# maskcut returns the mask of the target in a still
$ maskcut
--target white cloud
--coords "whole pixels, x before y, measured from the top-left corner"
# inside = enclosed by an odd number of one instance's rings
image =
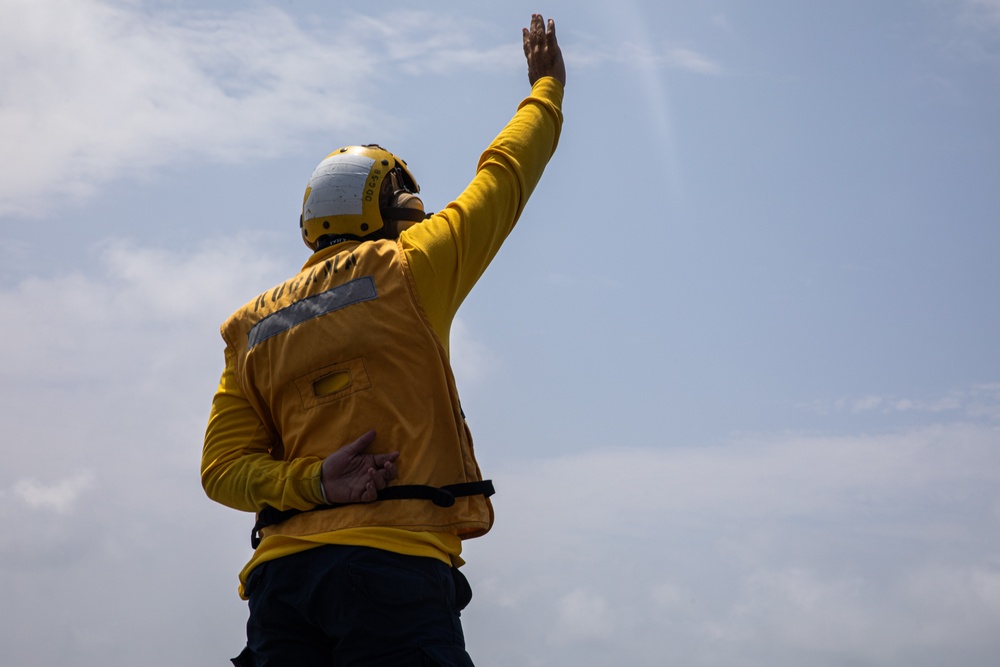
[[[484,48],[476,36],[487,30],[488,26],[454,15],[403,9],[392,13],[390,19],[374,16],[356,16],[352,18],[353,29],[368,35],[371,42],[384,45],[386,52],[382,57],[394,63],[394,67],[411,76],[451,72],[458,68],[511,71],[523,66],[523,57],[516,45],[508,43]]]
[[[684,70],[700,74],[719,74],[723,71],[721,66],[707,57],[690,49],[675,47],[668,50],[663,57],[666,64],[670,67]]]
[[[101,276],[75,270],[64,274],[28,277],[9,289],[0,289],[0,308],[18,325],[5,328],[1,337],[6,349],[15,351],[0,369],[0,377],[12,382],[105,377],[127,369],[138,377],[153,367],[158,359],[181,359],[209,335],[219,346],[218,327],[232,310],[281,278],[280,268],[253,237],[245,236],[239,239],[210,240],[191,250],[170,252],[111,239],[95,246],[91,251],[97,254]]]
[[[18,481],[14,486],[14,492],[24,503],[33,508],[47,509],[63,514],[71,512],[76,508],[79,499],[83,492],[92,487],[94,482],[94,474],[86,470],[74,476],[51,483],[42,483],[30,478]]]
[[[0,214],[39,212],[53,196],[90,194],[97,185],[124,173],[135,175],[178,160],[228,160],[281,153],[303,128],[348,126],[364,110],[356,93],[372,67],[355,40],[338,40],[336,47],[302,30],[282,11],[264,6],[228,15],[155,13],[136,5],[87,0],[14,1],[5,5],[5,19],[0,30],[0,59],[8,73],[0,116],[0,144],[6,159],[0,165]]]
[[[712,58],[684,43],[666,37],[661,30],[656,29],[658,21],[657,13],[641,2],[619,2],[605,14],[604,30],[598,34],[575,32],[572,39],[563,39],[561,43],[567,60],[576,68],[613,63],[621,74],[629,74],[638,71],[644,75],[651,69],[676,69],[704,75],[716,75],[724,73],[725,69]],[[717,15],[710,20],[719,27],[729,26],[725,16]],[[609,39],[609,35],[625,35],[625,40]]]
[[[864,415],[882,434],[764,436],[702,448],[661,446],[665,415],[651,408],[637,420],[610,407],[586,422],[627,425],[638,441],[553,459],[543,453],[572,449],[556,416],[590,409],[577,388],[552,384],[552,413],[535,418],[497,407],[498,419],[523,421],[520,433],[546,435],[507,450],[495,433],[477,429],[477,443],[497,443],[487,474],[497,482],[497,524],[492,535],[467,543],[466,559],[476,598],[463,617],[472,654],[480,665],[768,665],[994,665],[1000,646],[994,627],[1000,610],[1000,440],[1000,389],[995,385],[927,395],[855,395],[822,406],[845,431],[846,416]],[[248,556],[249,517],[211,504],[198,487],[197,463],[208,407],[222,361],[217,325],[240,302],[286,275],[288,263],[242,241],[170,251],[110,240],[78,251],[92,262],[56,266],[18,250],[7,255],[37,274],[0,287],[3,464],[0,474],[0,653],[3,664],[219,664],[239,650],[247,608],[235,597],[235,574]],[[341,57],[319,28],[264,6],[232,14],[162,12],[138,3],[6,1],[0,23],[0,115],[0,201],[7,211],[36,207],[42,182],[85,193],[134,167],[274,154],[312,123],[298,107],[328,105],[331,115],[312,126],[336,124],[336,67],[317,79],[296,71],[316,57]],[[403,74],[413,71],[404,49],[412,43],[431,71],[449,72],[448,48],[465,67],[495,67],[502,54],[462,42],[449,46],[426,20],[412,39],[394,25],[387,57]],[[699,53],[672,53],[669,45],[616,31],[651,47],[635,50],[654,116],[668,118],[662,67],[698,65]],[[475,349],[476,330],[457,327],[456,359],[467,384],[496,370],[488,350]],[[903,414],[941,422],[934,426],[883,432]],[[147,652],[166,635],[184,637],[167,655]],[[664,370],[654,359],[635,371],[645,376]],[[637,405],[653,405],[655,397],[634,395]],[[597,51],[593,58],[626,58]]]
[[[970,623],[985,631],[989,626],[989,619],[996,619],[1000,614],[1000,563],[995,560],[991,563],[974,565],[961,568],[949,568],[933,562],[908,574],[903,585],[904,593],[915,607],[924,608],[936,603],[945,613],[940,620],[948,626],[962,626]],[[953,632],[958,627],[952,627]]]
[[[55,664],[68,661],[79,665],[161,664],[161,657],[147,655],[166,627],[179,628],[188,639],[180,650],[185,664],[201,664],[209,653],[224,661],[227,651],[238,652],[244,610],[235,595],[235,573],[246,556],[249,522],[208,500],[199,487],[198,461],[210,400],[223,363],[218,325],[231,310],[277,280],[283,270],[260,238],[240,237],[173,252],[113,240],[80,251],[97,259],[92,269],[36,276],[0,291],[0,307],[9,325],[0,332],[0,385],[3,391],[0,428],[4,435],[4,465],[0,471],[0,583],[6,594],[0,637],[4,664]],[[46,640],[55,627],[61,642]]]
[[[866,582],[860,577],[838,577],[797,568],[783,570],[765,570],[751,574],[743,580],[737,600],[730,611],[730,616],[715,628],[720,631],[720,639],[745,644],[758,642],[762,636],[790,650],[801,650],[830,655],[856,656],[862,655],[880,662],[886,660],[885,641],[879,642],[886,629],[886,623],[879,619],[880,611],[872,598],[865,593]]]
[[[967,404],[966,409],[970,417],[975,418],[985,418],[1000,422],[1000,384],[995,383],[979,385],[973,389],[969,400]]]
[[[5,327],[0,337],[7,353],[0,369],[0,381],[22,390],[9,400],[29,406],[40,404],[31,398],[33,392],[66,391],[83,393],[58,423],[47,426],[60,434],[53,438],[69,451],[78,451],[81,434],[75,431],[72,416],[81,416],[89,399],[118,400],[119,389],[135,401],[145,394],[151,396],[183,394],[186,389],[199,391],[190,374],[197,371],[213,377],[202,385],[205,411],[222,365],[222,340],[217,330],[227,315],[261,291],[281,281],[296,267],[268,252],[273,235],[245,234],[234,238],[208,239],[191,248],[172,250],[146,246],[119,239],[107,239],[84,250],[96,259],[93,270],[31,276],[6,289],[0,288],[0,309],[16,326]],[[452,355],[460,386],[473,389],[498,368],[498,361],[459,317],[452,326]],[[27,412],[11,411],[9,429],[38,438]],[[108,382],[120,387],[106,394]],[[24,455],[42,463],[29,451]],[[102,388],[90,392],[97,382]]]
[[[724,73],[724,68],[709,57],[690,48],[678,46],[655,46],[650,43],[625,42],[618,50],[612,51],[599,47],[589,48],[578,54],[567,48],[567,50],[576,65],[590,65],[606,62],[621,64],[641,69],[650,68],[664,68],[682,70],[705,75],[716,75]]]
[[[911,664],[913,636],[928,656],[954,655],[964,665],[982,664],[1000,648],[987,623],[999,606],[1000,434],[992,420],[999,387],[985,384],[935,398],[910,399],[908,409],[971,420],[879,435],[825,436],[764,436],[705,447],[665,448],[624,443],[554,459],[501,457],[486,473],[497,484],[497,524],[492,535],[467,543],[468,574],[477,591],[473,604],[464,615],[470,646],[481,662],[497,665],[660,665],[665,654],[682,665]],[[31,610],[14,624],[0,624],[0,642],[18,656],[36,650],[31,629],[45,618],[36,589],[53,585],[73,618],[90,618],[95,587],[135,608],[150,570],[168,599],[148,615],[104,614],[101,621],[128,628],[130,636],[153,636],[164,625],[186,634],[206,632],[201,646],[218,651],[222,633],[236,646],[244,613],[234,599],[234,577],[245,558],[248,518],[213,506],[199,490],[196,465],[210,397],[221,363],[217,325],[235,306],[282,278],[287,269],[265,251],[268,244],[245,238],[173,252],[112,240],[93,247],[97,269],[31,278],[0,292],[0,311],[19,326],[4,329],[2,349],[11,350],[0,370],[7,393],[1,427],[11,448],[0,476],[0,519],[7,530],[0,544],[0,582],[13,606]],[[48,619],[89,664],[105,664],[113,651],[138,651],[138,644],[110,636],[97,624]],[[473,334],[459,325],[457,341],[471,377],[481,365]],[[207,594],[213,596],[205,616],[169,617]],[[901,409],[904,399],[868,397],[858,401],[870,410]],[[193,582],[177,563],[197,559],[203,572]]]
[[[497,524],[492,535],[467,543],[468,574],[477,592],[464,617],[470,646],[480,662],[497,665],[660,665],[665,655],[684,665],[912,663],[912,636],[922,636],[927,655],[953,654],[962,664],[977,665],[1000,649],[986,624],[1000,602],[1000,566],[996,561],[1000,497],[1000,437],[985,408],[997,404],[995,384],[954,393],[964,405],[980,404],[986,415],[973,421],[878,435],[761,437],[701,448],[615,447],[553,459],[504,457],[486,473],[496,481]],[[196,463],[211,391],[221,364],[216,326],[236,305],[282,277],[286,269],[249,239],[175,253],[112,240],[96,247],[97,270],[33,278],[0,293],[0,309],[31,334],[5,329],[4,349],[16,349],[0,370],[10,392],[1,427],[14,448],[2,473],[4,538],[0,543],[1,578],[11,604],[31,611],[0,631],[0,640],[16,657],[36,649],[31,628],[46,616],[35,600],[39,586],[54,586],[70,617],[49,620],[87,664],[124,664],[107,656],[117,651],[138,652],[138,644],[111,637],[95,623],[68,620],[91,617],[94,588],[145,609],[139,592],[154,570],[158,596],[155,614],[103,613],[101,622],[128,628],[130,636],[155,636],[159,626],[206,637],[194,646],[215,652],[237,645],[244,612],[234,599],[234,576],[246,556],[247,518],[213,506],[198,489]],[[212,597],[204,615],[172,617],[202,595]],[[80,386],[63,391],[68,370],[80,377]],[[186,560],[198,560],[200,576],[190,581]],[[101,511],[59,515],[83,503]],[[22,512],[26,504],[50,512]]]
[[[582,531],[594,522],[625,532],[637,531],[656,514],[663,521],[700,525],[704,517],[735,522],[767,517],[790,519],[867,512],[888,513],[904,509],[914,493],[921,494],[955,486],[962,480],[984,484],[1000,476],[991,466],[1000,453],[991,449],[998,436],[989,426],[933,426],[919,431],[879,436],[814,437],[790,436],[740,441],[724,446],[670,450],[628,448],[600,451],[553,461],[514,477],[511,502],[520,503],[525,489],[550,488],[553,510],[568,527]],[[586,512],[579,511],[580,497],[570,489],[580,485],[589,499]]]
[[[988,626],[998,602],[1000,574],[997,502],[1000,498],[1000,434],[989,424],[954,424],[882,435],[842,437],[780,436],[702,448],[604,450],[488,471],[497,483],[497,524],[492,535],[468,545],[469,574],[481,595],[474,610],[517,636],[538,637],[538,643],[506,651],[485,637],[480,616],[469,641],[487,644],[500,664],[516,664],[517,655],[547,656],[539,664],[565,664],[566,647],[586,638],[614,642],[619,664],[660,665],[665,655],[680,664],[721,665],[865,664],[908,665],[916,658],[933,661],[950,655],[963,664],[985,665],[1000,645]],[[608,665],[599,645],[589,642],[572,657],[577,665]],[[545,643],[561,649],[546,653]]]
[[[55,197],[92,195],[98,187],[120,176],[141,177],[164,165],[196,161],[232,162],[287,154],[307,131],[355,130],[386,119],[393,112],[387,105],[375,106],[368,102],[374,84],[412,71],[452,71],[456,68],[488,68],[513,61],[509,46],[480,49],[457,19],[441,20],[427,13],[405,12],[405,23],[347,14],[334,26],[304,27],[279,8],[260,3],[236,12],[155,11],[139,3],[118,3],[107,0],[12,0],[4,4],[4,20],[0,25],[0,65],[6,73],[0,99],[0,215],[46,213]],[[372,46],[382,42],[366,37],[373,31],[382,33],[390,46],[388,53]]]
[[[597,593],[582,589],[574,589],[556,601],[556,617],[550,640],[555,644],[567,644],[576,642],[613,639],[617,628],[607,603],[603,596]]]
[[[452,364],[457,383],[460,388],[466,387],[471,389],[481,384],[497,369],[499,362],[487,346],[479,342],[474,333],[462,318],[458,317],[453,321],[450,344]]]
[[[986,417],[996,419],[1000,416],[1000,386],[993,384],[984,384],[938,396],[912,397],[869,395],[857,397],[843,397],[830,401],[815,401],[799,406],[805,410],[821,414],[858,414],[873,413],[885,415],[906,413],[925,414],[951,413],[977,419]]]

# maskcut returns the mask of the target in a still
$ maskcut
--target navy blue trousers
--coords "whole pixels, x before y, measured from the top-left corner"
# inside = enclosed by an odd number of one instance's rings
[[[254,569],[247,583],[250,612],[247,628],[248,650],[256,667],[423,667],[428,666],[475,667],[465,649],[460,613],[471,598],[471,590],[463,575],[436,559],[406,556],[371,548],[331,545],[323,546],[264,563]]]

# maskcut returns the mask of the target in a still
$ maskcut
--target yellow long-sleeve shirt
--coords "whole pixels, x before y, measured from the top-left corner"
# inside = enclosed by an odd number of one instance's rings
[[[510,122],[483,153],[475,177],[465,190],[441,212],[401,233],[399,241],[411,270],[417,296],[437,337],[447,351],[451,324],[457,310],[511,231],[556,147],[561,129],[563,86],[549,77],[538,80]],[[227,347],[225,369],[212,404],[201,465],[203,487],[213,500],[242,511],[257,511],[267,504],[278,509],[309,509],[323,503],[319,475],[322,459],[310,457],[286,461],[276,460],[269,454],[273,444],[262,421],[241,390],[236,378],[233,351]],[[346,544],[379,548],[403,554],[437,558],[448,563],[461,563],[461,540],[454,534],[367,526],[303,536],[266,536],[240,575],[242,596],[247,575],[259,563],[323,544]]]

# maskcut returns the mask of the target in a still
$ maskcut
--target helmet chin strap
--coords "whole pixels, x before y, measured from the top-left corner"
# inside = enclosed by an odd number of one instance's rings
[[[355,241],[362,242],[368,239],[366,239],[352,234],[340,234],[334,235],[328,234],[320,237],[317,241],[315,251],[316,252],[345,241]]]

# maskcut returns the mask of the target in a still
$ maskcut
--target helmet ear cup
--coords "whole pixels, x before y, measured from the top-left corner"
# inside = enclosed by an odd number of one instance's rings
[[[380,211],[385,223],[402,221],[419,222],[425,218],[424,205],[417,193],[419,189],[403,168],[397,167],[389,172],[383,182]]]
[[[401,191],[394,196],[393,207],[396,208],[403,208],[417,210],[423,212],[424,210],[424,205],[421,199],[416,195],[405,191]]]

